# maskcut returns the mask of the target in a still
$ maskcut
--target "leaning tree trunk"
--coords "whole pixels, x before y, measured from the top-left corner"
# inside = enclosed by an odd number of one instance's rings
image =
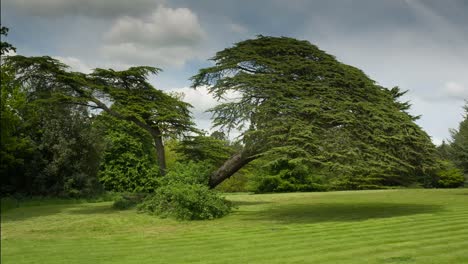
[[[214,188],[225,180],[231,177],[235,173],[250,162],[257,158],[244,150],[232,156],[221,165],[211,176],[209,182],[209,186],[212,190]]]

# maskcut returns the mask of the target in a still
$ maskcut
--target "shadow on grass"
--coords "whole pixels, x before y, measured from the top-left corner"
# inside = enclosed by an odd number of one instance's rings
[[[248,206],[257,205],[268,204],[272,202],[262,201],[232,201],[233,205],[236,206]]]
[[[27,220],[33,218],[53,215],[61,213],[66,207],[64,204],[59,206],[42,206],[26,207],[12,208],[6,212],[2,212],[1,221],[2,223]]]
[[[323,204],[296,204],[282,205],[251,214],[241,213],[244,217],[244,219],[249,221],[254,220],[261,220],[278,221],[285,224],[294,223],[339,222],[362,221],[370,219],[375,219],[414,215],[439,212],[443,210],[443,206],[433,205],[409,204],[381,203],[361,203],[357,204],[335,203],[325,203]]]
[[[96,205],[88,207],[81,207],[74,209],[68,211],[68,213],[73,214],[80,214],[84,215],[93,214],[110,214],[115,213],[120,210],[112,208],[112,205],[106,204],[102,205]]]
[[[8,212],[2,212],[1,221],[3,223],[9,222],[20,221],[31,219],[39,217],[45,217],[54,215],[62,213],[67,214],[79,215],[100,214],[111,214],[116,212],[117,210],[113,208],[109,204],[88,206],[84,207],[80,206],[63,204],[65,205],[37,206],[21,207],[8,210]]]

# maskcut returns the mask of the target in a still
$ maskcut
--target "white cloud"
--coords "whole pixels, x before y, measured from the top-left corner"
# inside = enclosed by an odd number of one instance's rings
[[[208,131],[212,131],[211,117],[211,113],[205,111],[217,105],[218,103],[208,92],[207,87],[202,87],[195,89],[187,87],[182,88],[174,88],[165,91],[170,92],[174,92],[184,94],[182,100],[189,103],[193,106],[192,112],[193,114],[198,128]]]
[[[194,114],[203,114],[209,109],[217,105],[218,103],[208,92],[207,87],[200,87],[195,89],[188,87],[181,88],[175,88],[167,90],[169,92],[175,92],[184,94],[182,100],[191,104],[194,108]]]
[[[2,5],[8,8],[13,8],[19,11],[27,12],[27,14],[45,17],[52,17],[72,15],[78,15],[94,17],[115,17],[123,15],[137,15],[147,13],[155,8],[157,5],[166,2],[163,0],[135,0],[131,1],[125,0],[45,0],[2,0]]]
[[[196,56],[198,46],[205,36],[205,34],[198,20],[197,15],[187,8],[170,8],[162,6],[158,6],[149,16],[141,17],[131,17],[127,16],[117,19],[105,36],[106,43],[101,49],[105,56],[111,59],[132,64],[149,64],[159,66],[182,66],[187,60]]]
[[[187,60],[196,56],[196,51],[190,47],[182,47],[178,46],[172,47],[153,47],[147,46],[137,43],[122,43],[124,44],[108,45],[104,45],[101,49],[104,56],[108,59],[114,61],[118,61],[130,65],[145,65],[159,67],[175,66],[178,67],[183,66]]]
[[[174,9],[160,6],[149,16],[140,18],[126,16],[118,19],[107,34],[106,37],[111,43],[125,43],[130,40],[130,41],[147,45],[161,46],[175,45],[180,46],[184,46],[196,44],[203,38],[204,33],[199,23],[198,18],[190,9],[184,8],[178,8]]]
[[[72,71],[76,71],[84,73],[89,73],[92,71],[92,67],[85,63],[79,59],[74,57],[69,57],[55,56],[52,58],[54,58],[69,66]]]
[[[206,111],[222,102],[227,102],[237,100],[239,97],[239,93],[233,92],[229,92],[226,96],[225,100],[217,101],[208,91],[206,87],[199,87],[195,89],[187,87],[182,88],[174,88],[165,91],[171,93],[171,92],[182,93],[183,95],[182,100],[189,103],[193,106],[192,112],[196,123],[198,128],[206,131],[210,133],[218,129],[212,127],[212,113]],[[236,130],[238,129],[234,129],[228,133],[228,137],[232,140],[236,139],[241,135],[241,131]]]
[[[452,98],[463,100],[461,99],[468,99],[468,86],[463,86],[462,84],[455,82],[447,82],[443,88],[443,93],[448,96]]]

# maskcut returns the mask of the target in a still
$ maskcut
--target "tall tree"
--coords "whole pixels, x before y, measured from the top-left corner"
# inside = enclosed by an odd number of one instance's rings
[[[93,118],[86,107],[66,104],[51,100],[51,95],[45,92],[37,93],[29,89],[25,89],[16,81],[13,69],[2,63],[1,102],[1,127],[0,160],[1,194],[20,193],[42,195],[84,195],[92,193],[100,189],[96,176],[99,163],[100,143],[100,137],[92,127]]]
[[[460,123],[458,129],[451,130],[452,138],[449,151],[451,155],[450,156],[458,167],[463,170],[465,174],[468,174],[468,100],[464,107],[465,115],[464,113],[464,118]]]
[[[229,158],[211,177],[210,186],[215,187],[251,161],[266,155],[275,167],[287,161],[288,166],[305,164],[314,169],[341,175],[350,180],[363,179],[368,180],[369,184],[392,185],[405,184],[415,180],[417,175],[426,175],[432,170],[435,150],[427,134],[414,123],[415,117],[408,114],[409,103],[398,101],[404,93],[397,88],[387,89],[378,85],[357,68],[343,64],[308,42],[284,37],[272,37],[260,36],[255,39],[246,40],[217,53],[213,58],[215,66],[201,69],[198,74],[192,77],[193,87],[207,86],[209,91],[215,98],[220,99],[233,92],[240,95],[238,100],[225,101],[212,109],[214,125],[228,130],[241,129],[244,149]]]
[[[49,57],[34,57],[14,56],[6,59],[5,64],[15,70],[16,80],[26,89],[31,89],[37,94],[50,93],[56,101],[75,104],[103,110],[114,117],[131,122],[147,131],[153,139],[161,176],[165,174],[166,166],[163,138],[182,134],[188,131],[194,131],[194,125],[189,111],[190,105],[155,88],[148,81],[148,75],[158,73],[160,69],[146,66],[132,67],[123,71],[115,71],[111,69],[96,69],[90,74],[68,71],[68,67],[57,60]]]

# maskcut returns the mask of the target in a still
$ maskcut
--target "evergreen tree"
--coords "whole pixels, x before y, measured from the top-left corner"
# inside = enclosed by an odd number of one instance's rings
[[[427,134],[413,122],[417,119],[408,113],[409,103],[398,101],[404,93],[397,88],[387,89],[378,85],[357,68],[339,62],[332,56],[327,54],[308,42],[284,37],[272,37],[260,36],[255,39],[246,40],[217,53],[213,58],[215,66],[201,69],[198,74],[192,77],[193,87],[207,86],[209,91],[215,98],[220,99],[233,92],[240,95],[239,100],[223,102],[212,109],[214,125],[227,130],[238,129],[242,131],[243,149],[227,160],[211,177],[210,186],[214,187],[229,177],[252,160],[266,156],[273,167],[280,171],[282,166],[290,169],[305,166],[311,170],[334,177],[339,175],[338,184],[346,188],[365,188],[384,185],[405,185],[418,180],[428,179],[428,174],[434,171],[435,148]]]
[[[450,146],[450,156],[457,166],[459,168],[463,170],[465,174],[468,174],[468,101],[464,107],[465,115],[464,113],[464,119],[459,123],[459,128],[455,130],[455,129],[451,131],[452,136],[452,140]]]
[[[90,74],[68,71],[68,67],[59,61],[49,57],[35,57],[13,56],[6,59],[4,63],[14,71],[15,81],[27,89],[33,90],[35,95],[47,93],[51,95],[50,100],[68,104],[81,105],[93,109],[101,109],[113,117],[133,123],[148,132],[152,136],[160,174],[165,175],[166,165],[163,138],[178,136],[191,131],[196,131],[189,111],[190,105],[153,87],[147,80],[149,75],[158,73],[160,69],[146,66],[132,67],[123,71],[115,71],[111,69],[96,69]]]

